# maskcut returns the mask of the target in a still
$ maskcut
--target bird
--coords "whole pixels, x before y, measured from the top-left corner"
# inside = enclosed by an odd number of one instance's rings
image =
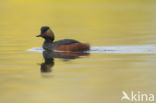
[[[55,50],[59,51],[72,52],[81,52],[90,50],[90,45],[87,43],[82,43],[76,40],[70,39],[66,39],[55,41],[53,40],[55,40],[55,36],[53,31],[52,30],[49,26],[42,26],[40,30],[41,32],[40,34],[35,37],[40,37],[44,38],[44,42],[42,47],[43,47],[44,50],[48,50],[57,51]]]

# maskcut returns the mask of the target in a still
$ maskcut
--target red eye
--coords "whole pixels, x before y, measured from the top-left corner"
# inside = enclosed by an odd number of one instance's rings
[[[46,33],[48,32],[44,32],[44,35],[48,34]]]

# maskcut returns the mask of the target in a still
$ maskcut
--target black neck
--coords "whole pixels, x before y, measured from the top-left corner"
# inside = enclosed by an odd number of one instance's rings
[[[46,50],[51,50],[53,45],[53,39],[45,39],[45,40],[43,44],[43,48]]]
[[[55,40],[53,39],[49,38],[51,39],[47,38],[45,40],[46,43],[51,43]]]

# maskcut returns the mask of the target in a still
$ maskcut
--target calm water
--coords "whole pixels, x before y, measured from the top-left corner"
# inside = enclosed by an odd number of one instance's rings
[[[140,91],[143,93],[151,93],[156,94],[156,62],[156,28],[156,0],[119,0],[115,2],[107,0],[83,1],[71,2],[73,1],[54,1],[46,0],[42,1],[40,0],[36,1],[26,0],[21,1],[19,0],[6,0],[8,1],[0,0],[0,10],[1,14],[0,19],[0,95],[0,101],[3,103],[79,103],[121,103],[120,99],[122,95],[123,90],[127,92],[134,91]],[[50,58],[45,60],[43,56],[41,47],[43,40],[34,36],[40,33],[40,26],[47,25],[51,27],[55,33],[56,40],[67,38],[75,39],[81,41],[90,43],[93,49],[84,54],[58,54],[54,53],[56,58]],[[65,59],[59,59],[63,57],[69,57]]]

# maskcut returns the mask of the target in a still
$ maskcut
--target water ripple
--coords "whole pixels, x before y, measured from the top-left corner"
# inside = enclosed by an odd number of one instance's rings
[[[100,53],[115,54],[151,54],[156,53],[156,45],[137,45],[133,46],[93,46],[92,45],[91,50],[85,52],[90,53]],[[38,47],[34,47],[34,48],[29,49],[26,51],[31,51],[38,52],[42,53],[43,52],[43,48]]]

